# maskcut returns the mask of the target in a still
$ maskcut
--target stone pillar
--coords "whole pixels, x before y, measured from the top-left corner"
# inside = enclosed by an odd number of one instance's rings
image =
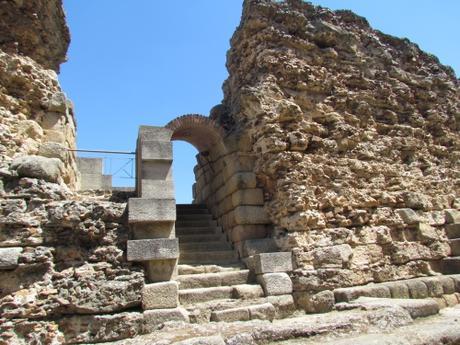
[[[140,261],[144,263],[148,282],[153,283],[173,280],[177,273],[177,263],[179,255],[178,241],[175,236],[176,207],[172,177],[172,145],[171,140],[172,130],[162,127],[141,126],[137,143],[136,160],[136,182],[137,198],[131,198],[128,203],[128,218],[133,240],[128,241],[127,256],[129,261]],[[175,291],[173,288],[166,291]],[[148,291],[154,291],[151,287]]]

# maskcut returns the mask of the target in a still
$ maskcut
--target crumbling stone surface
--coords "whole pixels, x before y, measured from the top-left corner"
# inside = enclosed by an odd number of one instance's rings
[[[313,294],[334,288],[403,279],[434,274],[437,262],[451,253],[445,234],[446,224],[455,220],[453,215],[460,206],[458,180],[460,151],[459,82],[451,68],[440,64],[436,57],[421,51],[415,43],[384,34],[371,28],[365,19],[347,11],[332,11],[301,1],[246,0],[244,6],[242,20],[232,39],[227,58],[229,77],[224,86],[224,102],[212,112],[212,117],[240,139],[238,149],[252,157],[257,186],[263,189],[264,205],[274,229],[273,233],[282,252],[292,250],[296,269],[292,275],[295,290]],[[204,164],[197,169],[199,175],[207,172]]]
[[[0,44],[5,51],[9,54],[18,54],[30,57],[47,69],[52,69],[58,72],[60,64],[66,60],[66,54],[68,46],[70,42],[70,35],[66,22],[61,0],[8,0],[3,2],[0,11],[0,35],[2,38]]]
[[[51,339],[58,343],[119,339],[139,333],[143,314],[122,314],[141,306],[141,292],[144,285],[144,273],[142,268],[127,262],[124,254],[128,237],[125,210],[127,204],[87,198],[83,200],[64,186],[42,180],[10,176],[3,178],[5,189],[0,199],[0,250],[6,253],[15,252],[2,260],[5,267],[0,272],[0,341],[7,341],[12,337],[36,339],[37,343],[45,343]],[[95,334],[91,327],[98,326],[102,330]],[[85,331],[92,335],[87,337]]]
[[[62,91],[57,78],[60,64],[65,61],[65,56],[70,39],[62,6],[61,0],[42,0],[20,1],[3,1],[0,10],[0,143],[0,168],[8,168],[12,160],[24,156],[32,156],[24,159],[32,160],[35,155],[60,160],[62,167],[58,174],[49,180],[62,182],[73,189],[78,188],[78,174],[75,159],[75,154],[67,149],[75,149],[76,124],[73,114],[73,106]],[[41,173],[38,177],[36,171],[19,166],[21,176],[44,178]]]

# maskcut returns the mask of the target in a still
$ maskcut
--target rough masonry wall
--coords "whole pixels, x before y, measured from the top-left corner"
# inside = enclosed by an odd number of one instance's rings
[[[60,1],[9,1],[3,1],[0,10],[0,94],[0,168],[9,168],[12,163],[20,175],[45,178],[49,181],[63,183],[73,189],[78,188],[78,174],[75,161],[75,154],[67,151],[67,149],[75,149],[76,126],[71,103],[60,88],[56,73],[59,69],[59,64],[64,61],[70,38],[64,15]],[[22,156],[30,156],[14,161]]]
[[[263,186],[266,210],[275,227],[275,235],[282,250],[293,250],[295,263],[298,268],[293,277],[295,288],[299,296],[339,287],[394,280],[432,274],[440,259],[451,254],[444,231],[445,209],[460,208],[459,172],[460,136],[459,82],[451,68],[441,65],[436,57],[423,52],[411,42],[386,35],[370,28],[366,20],[348,11],[332,11],[299,1],[246,0],[241,23],[232,39],[227,64],[230,75],[224,86],[225,98],[213,117],[230,131],[250,140],[247,144],[253,154],[257,183]]]
[[[60,63],[64,61],[69,39],[61,2],[57,0],[7,0],[0,3],[0,319],[0,344],[49,344],[98,342],[129,337],[142,331],[142,317],[140,305],[141,290],[144,284],[143,268],[128,263],[125,256],[128,231],[125,212],[126,198],[117,202],[89,194],[83,196],[71,191],[79,186],[74,154],[66,150],[75,148],[75,123],[71,104],[62,92],[56,74]]]

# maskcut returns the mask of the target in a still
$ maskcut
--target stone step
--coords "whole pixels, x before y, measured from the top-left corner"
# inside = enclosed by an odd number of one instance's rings
[[[181,304],[186,306],[208,301],[212,300],[223,299],[232,299],[234,290],[232,286],[218,286],[220,287],[198,288],[179,290],[179,300]]]
[[[212,242],[219,241],[223,239],[223,235],[221,234],[192,234],[188,235],[179,235],[178,237],[180,245],[181,243],[196,242]]]
[[[454,256],[460,256],[460,238],[458,239],[453,239],[449,240],[449,242],[451,249],[451,255]]]
[[[176,226],[176,236],[184,235],[199,234],[209,234],[222,233],[222,228],[220,227],[183,227],[177,228]]]
[[[214,217],[210,214],[177,214],[176,220],[179,221],[185,221],[192,220],[190,221],[201,220],[205,220],[205,221],[214,219],[212,218]]]
[[[180,243],[179,247],[181,252],[181,253],[203,251],[203,252],[208,251],[221,251],[230,250],[232,249],[229,243],[225,241],[214,241],[210,242],[190,242]]]
[[[198,265],[178,264],[178,275],[186,275],[197,274],[208,273],[227,272],[238,271],[246,268],[240,263],[236,263],[238,264],[222,266],[216,265]]]
[[[460,273],[460,256],[456,256],[458,257],[451,257],[445,258],[442,260],[443,264],[443,270],[444,274],[456,274]]]
[[[240,270],[238,271],[221,272],[213,273],[191,274],[183,275],[179,275],[176,280],[179,282],[179,290],[187,289],[204,288],[222,286],[229,286],[249,283],[251,279],[249,270]]]
[[[225,251],[218,251],[196,252],[192,252],[180,253],[179,263],[191,263],[210,264],[214,263],[219,264],[229,263],[233,263],[238,261],[237,257],[234,251],[230,250]]]
[[[247,321],[256,319],[273,321],[275,317],[276,313],[275,307],[270,303],[266,303],[262,304],[257,304],[246,307],[240,307],[222,310],[220,311],[213,311],[210,317],[210,321],[219,322],[224,322]]]
[[[214,220],[177,220],[175,224],[177,228],[192,227],[214,227],[218,226],[216,221]]]
[[[253,295],[253,297],[245,299],[240,298],[211,300],[204,302],[195,303],[185,307],[189,314],[190,322],[195,323],[205,323],[211,321],[212,314],[230,309],[243,308],[248,308],[269,303],[273,305],[275,309],[275,319],[280,319],[290,317],[296,313],[295,304],[292,295],[271,296],[265,297],[259,293],[263,290],[260,290],[258,295]],[[254,285],[246,285],[246,287],[254,287]],[[235,288],[242,287],[245,285],[235,286]],[[299,312],[299,316],[305,313],[303,312]]]
[[[454,224],[450,224],[446,226],[446,233],[448,238],[451,239],[456,239],[460,238],[460,223],[456,223]]]

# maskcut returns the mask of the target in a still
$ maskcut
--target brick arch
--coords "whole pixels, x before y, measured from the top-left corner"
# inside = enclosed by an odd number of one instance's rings
[[[205,152],[223,144],[223,140],[225,133],[224,129],[211,118],[197,114],[186,114],[178,117],[168,123],[165,127],[173,131],[171,140],[182,140],[188,142],[196,147],[199,152]]]

